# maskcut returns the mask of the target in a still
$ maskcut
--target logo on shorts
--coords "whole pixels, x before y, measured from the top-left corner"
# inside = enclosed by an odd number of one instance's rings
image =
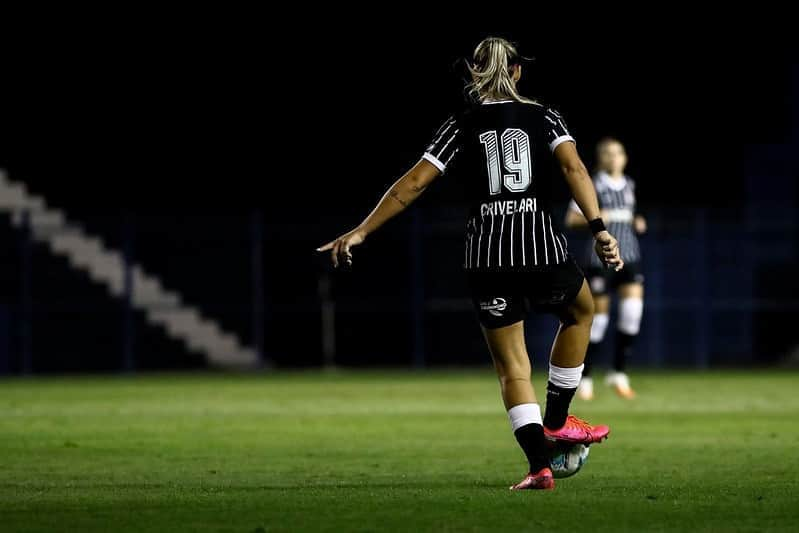
[[[499,317],[502,316],[502,312],[507,308],[507,301],[503,298],[495,298],[490,301],[480,302],[480,309],[483,311],[488,311],[491,315]]]
[[[566,293],[564,292],[560,292],[556,293],[553,293],[551,297],[551,303],[557,304],[560,303],[564,302],[566,298]]]

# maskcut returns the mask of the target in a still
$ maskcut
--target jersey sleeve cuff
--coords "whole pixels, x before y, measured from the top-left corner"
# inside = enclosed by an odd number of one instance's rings
[[[555,148],[564,142],[575,142],[574,138],[570,135],[563,135],[558,137],[549,143],[550,150],[554,153]]]
[[[421,158],[428,161],[436,167],[439,171],[443,173],[446,169],[446,165],[433,155],[429,152],[425,152]]]

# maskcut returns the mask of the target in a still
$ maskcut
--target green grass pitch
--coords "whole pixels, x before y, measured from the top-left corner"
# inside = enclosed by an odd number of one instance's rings
[[[576,477],[559,481],[555,491],[511,493],[507,487],[524,475],[524,460],[512,437],[493,375],[487,371],[434,371],[422,373],[400,372],[284,373],[260,375],[177,375],[12,379],[0,380],[0,531],[239,531],[768,531],[799,530],[799,376],[796,372],[654,373],[633,376],[640,398],[627,404],[602,387],[594,404],[573,403],[573,412],[595,422],[611,424],[611,439],[592,448],[589,462]]]

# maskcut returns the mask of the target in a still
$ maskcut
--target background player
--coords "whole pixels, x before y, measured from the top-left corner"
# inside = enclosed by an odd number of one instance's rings
[[[577,204],[591,221],[590,226],[596,240],[596,252],[604,264],[622,268],[616,239],[604,229],[592,181],[578,155],[573,140],[559,114],[519,95],[515,86],[522,74],[521,59],[514,47],[504,39],[487,38],[476,47],[471,69],[473,105],[444,122],[419,162],[389,188],[373,211],[354,229],[317,250],[330,251],[334,265],[352,262],[352,248],[414,201],[457,156],[464,170],[462,182],[469,194],[471,208],[466,225],[464,260],[473,301],[499,378],[503,400],[517,440],[528,459],[530,473],[511,489],[554,489],[547,440],[589,443],[602,441],[610,430],[605,426],[592,426],[567,412],[580,380],[593,314],[593,302],[583,274],[569,254],[565,237],[553,226],[547,193],[555,175],[552,171],[555,162],[563,172]],[[555,313],[562,322],[551,351],[546,411],[543,419],[530,379],[531,367],[524,340],[523,320],[531,307]]]
[[[610,292],[615,289],[619,296],[617,327],[613,367],[606,377],[606,384],[613,387],[619,396],[632,400],[635,395],[626,372],[626,366],[639,332],[643,309],[643,276],[640,263],[641,257],[637,235],[645,232],[647,228],[645,219],[636,210],[635,182],[623,173],[627,163],[626,151],[621,142],[612,138],[605,138],[597,144],[598,173],[593,177],[603,220],[607,221],[609,229],[619,240],[624,266],[619,272],[607,269],[590,252],[586,272],[594,299],[595,314],[591,330],[590,342],[584,364],[583,377],[578,390],[578,396],[586,401],[594,398],[593,380],[591,376],[593,362],[607,330],[609,320]],[[567,213],[566,224],[570,227],[583,227],[588,223],[578,206],[573,200]]]

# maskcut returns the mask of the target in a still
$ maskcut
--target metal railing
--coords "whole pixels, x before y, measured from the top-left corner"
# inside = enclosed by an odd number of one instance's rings
[[[687,209],[656,209],[649,212],[649,232],[641,237],[645,283],[645,314],[633,364],[641,366],[691,366],[702,368],[716,365],[769,363],[798,343],[799,339],[777,338],[768,330],[769,314],[795,314],[799,309],[799,292],[765,296],[759,287],[773,268],[789,269],[799,258],[796,223],[790,218],[762,225],[733,210]],[[436,219],[416,208],[404,223],[406,238],[410,245],[406,273],[410,290],[407,305],[400,305],[410,316],[406,333],[409,339],[407,365],[424,366],[431,359],[456,364],[461,360],[458,355],[485,349],[472,341],[467,345],[454,338],[448,341],[452,354],[431,353],[431,345],[442,317],[459,315],[465,330],[477,327],[471,304],[461,284],[457,295],[446,278],[454,276],[461,253],[456,245],[461,242],[462,223],[460,218]],[[548,354],[556,324],[549,318],[532,316],[527,330],[528,346],[533,357],[543,363]],[[396,301],[389,305],[383,298],[367,299],[340,294],[334,303],[337,314],[387,313],[397,308]],[[450,242],[445,259],[451,268],[449,275],[436,267],[442,256],[435,250]],[[583,255],[584,243],[571,234],[569,249],[578,257]],[[328,337],[326,362],[338,360]],[[782,347],[772,354],[772,340]],[[611,313],[611,328],[615,317],[615,306]]]
[[[212,237],[195,236],[200,244],[189,251],[173,251],[182,234],[169,228],[169,219],[126,214],[107,223],[118,236],[117,248],[123,250],[124,276],[119,351],[102,355],[119,363],[112,366],[130,372],[140,365],[132,300],[136,278],[133,266],[143,246],[153,255],[180,258],[181,269],[164,279],[167,285],[185,276],[187,282],[180,295],[205,310],[233,306],[237,309],[222,323],[254,346],[260,361],[286,366],[387,364],[420,367],[443,364],[468,364],[488,361],[461,273],[462,212],[458,209],[414,209],[377,235],[358,256],[360,269],[349,275],[332,272],[324,257],[314,257],[312,250],[337,224],[306,221],[300,226],[265,221],[260,211],[225,221],[228,261],[220,260],[218,246]],[[648,211],[649,233],[642,237],[645,307],[641,334],[632,364],[653,367],[768,363],[798,342],[790,331],[781,333],[770,327],[773,317],[795,316],[799,308],[799,291],[773,292],[773,277],[790,272],[799,257],[796,221],[790,217],[759,223],[734,210],[658,209]],[[19,340],[12,355],[15,364],[0,364],[27,374],[37,368],[33,356],[38,334],[32,317],[39,311],[31,289],[37,281],[29,214],[23,211],[18,260],[6,264],[6,269],[18,269],[19,301],[2,327]],[[528,347],[535,364],[545,362],[556,326],[552,317],[532,316],[527,327]],[[571,253],[580,256],[584,245],[575,234],[568,239]],[[58,302],[61,310],[77,309],[83,302]],[[232,297],[223,289],[235,279],[238,289]],[[222,290],[204,291],[207,282]],[[221,292],[228,298],[227,303],[217,301]],[[214,217],[199,214],[197,220]]]

